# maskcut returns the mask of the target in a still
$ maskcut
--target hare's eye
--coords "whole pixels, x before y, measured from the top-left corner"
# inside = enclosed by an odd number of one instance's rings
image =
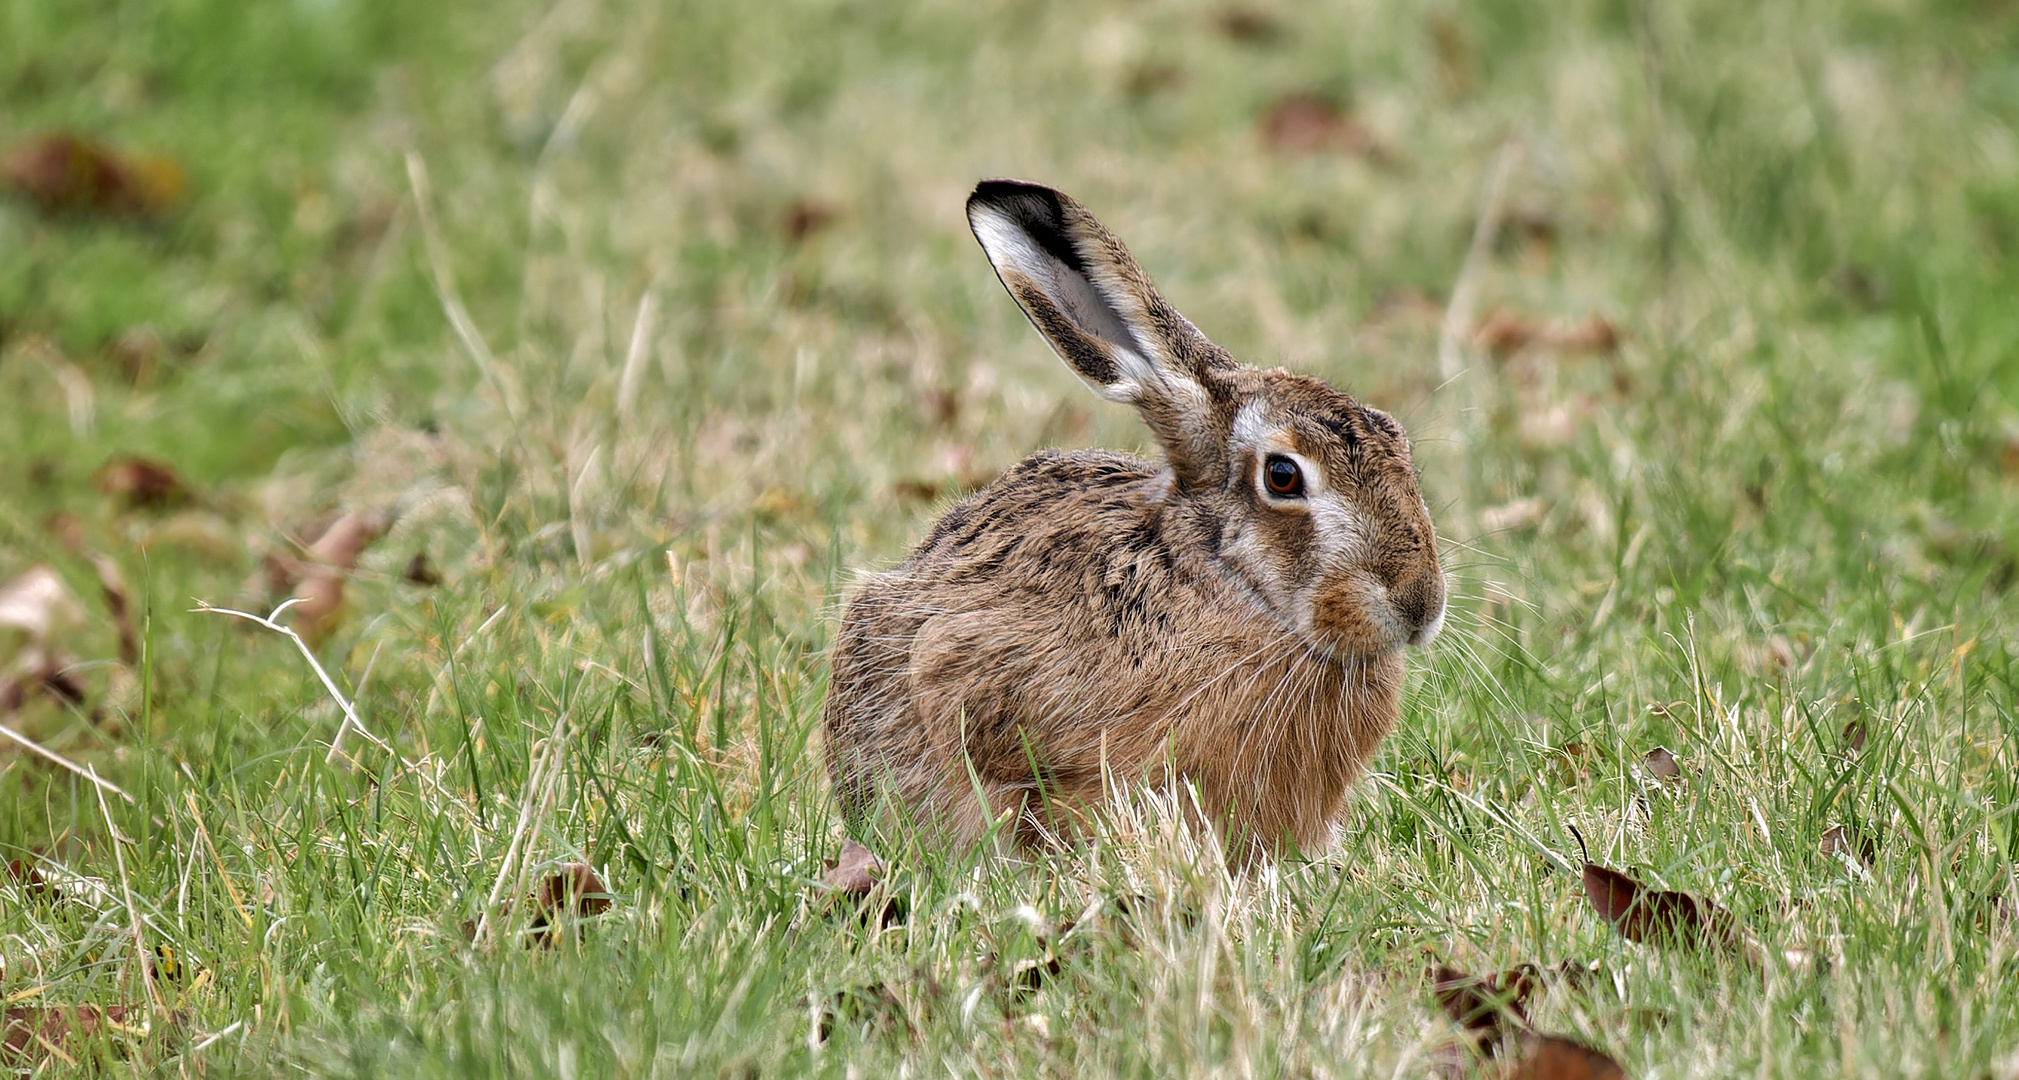
[[[1292,459],[1278,455],[1272,455],[1265,460],[1264,474],[1266,486],[1271,494],[1286,498],[1302,498],[1305,492],[1304,480],[1299,467]]]

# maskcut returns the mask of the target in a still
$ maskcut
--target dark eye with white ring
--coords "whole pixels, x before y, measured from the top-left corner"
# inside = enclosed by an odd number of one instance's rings
[[[1271,455],[1265,459],[1263,471],[1264,483],[1268,492],[1275,497],[1302,499],[1305,494],[1305,485],[1301,470],[1295,461],[1283,455]]]

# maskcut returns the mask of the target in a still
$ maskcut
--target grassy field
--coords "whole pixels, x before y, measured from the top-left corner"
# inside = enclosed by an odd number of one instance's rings
[[[653,1076],[1383,1076],[1475,1071],[1423,973],[1576,963],[1593,974],[1531,1003],[1536,1024],[1603,1048],[1635,1076],[2019,1077],[2019,512],[2019,8],[1988,0],[1518,5],[751,1],[745,3],[0,0],[0,151],[61,130],[180,165],[176,205],[138,219],[0,198],[0,582],[60,580],[0,635],[2,724],[117,790],[12,744],[0,748],[0,980],[12,1067],[66,1073]],[[853,575],[894,563],[945,503],[1039,446],[1146,447],[1134,417],[1087,396],[1002,292],[960,214],[975,179],[1037,178],[1074,193],[1126,239],[1175,304],[1243,359],[1321,374],[1409,426],[1453,582],[1449,628],[1413,665],[1405,713],[1329,853],[1232,877],[1154,800],[1133,807],[1090,849],[1038,865],[886,850],[891,918],[857,918],[816,886],[843,839],[818,752],[826,646]],[[1585,901],[1574,826],[1595,861],[1723,905],[1763,945],[1766,963],[1624,940]],[[565,862],[595,866],[615,901],[554,948],[524,948],[531,889]],[[266,613],[306,575],[343,602],[294,621],[373,741],[354,731],[294,642],[201,604]],[[390,526],[344,570],[301,568],[300,553],[338,518]],[[124,1022],[78,1036],[89,1006],[127,1006]],[[108,601],[107,574],[129,602],[130,651]],[[1682,766],[1663,781],[1642,760],[1660,746]]]

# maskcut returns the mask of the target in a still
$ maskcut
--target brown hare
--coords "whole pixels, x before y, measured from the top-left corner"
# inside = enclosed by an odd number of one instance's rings
[[[1102,398],[1134,406],[1165,452],[1162,462],[1101,450],[1037,452],[946,512],[900,566],[867,579],[846,606],[822,720],[832,778],[849,828],[861,834],[896,814],[958,846],[971,846],[995,827],[1022,848],[1071,837],[1108,789],[1107,780],[1191,783],[1235,862],[1325,847],[1348,789],[1397,719],[1406,646],[1426,644],[1441,628],[1446,596],[1434,535],[1403,429],[1390,417],[1308,376],[1241,365],[1165,302],[1121,243],[1073,198],[1036,183],[989,179],[966,202],[970,225],[1005,287],[1056,352]]]

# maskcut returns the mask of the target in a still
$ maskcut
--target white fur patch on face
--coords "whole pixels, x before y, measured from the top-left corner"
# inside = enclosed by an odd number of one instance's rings
[[[1262,401],[1248,401],[1238,409],[1232,422],[1231,447],[1252,450],[1258,473],[1249,479],[1268,502],[1288,508],[1303,506],[1314,508],[1322,496],[1329,494],[1323,471],[1318,463],[1296,452],[1286,429],[1267,420]],[[1285,499],[1271,495],[1263,484],[1260,471],[1268,456],[1283,456],[1296,463],[1304,478],[1305,494],[1301,499]]]
[[[1321,551],[1327,556],[1326,562],[1336,564],[1342,557],[1356,561],[1365,557],[1373,532],[1373,525],[1359,508],[1336,492],[1326,491],[1311,497],[1309,510],[1314,521],[1316,537]]]

